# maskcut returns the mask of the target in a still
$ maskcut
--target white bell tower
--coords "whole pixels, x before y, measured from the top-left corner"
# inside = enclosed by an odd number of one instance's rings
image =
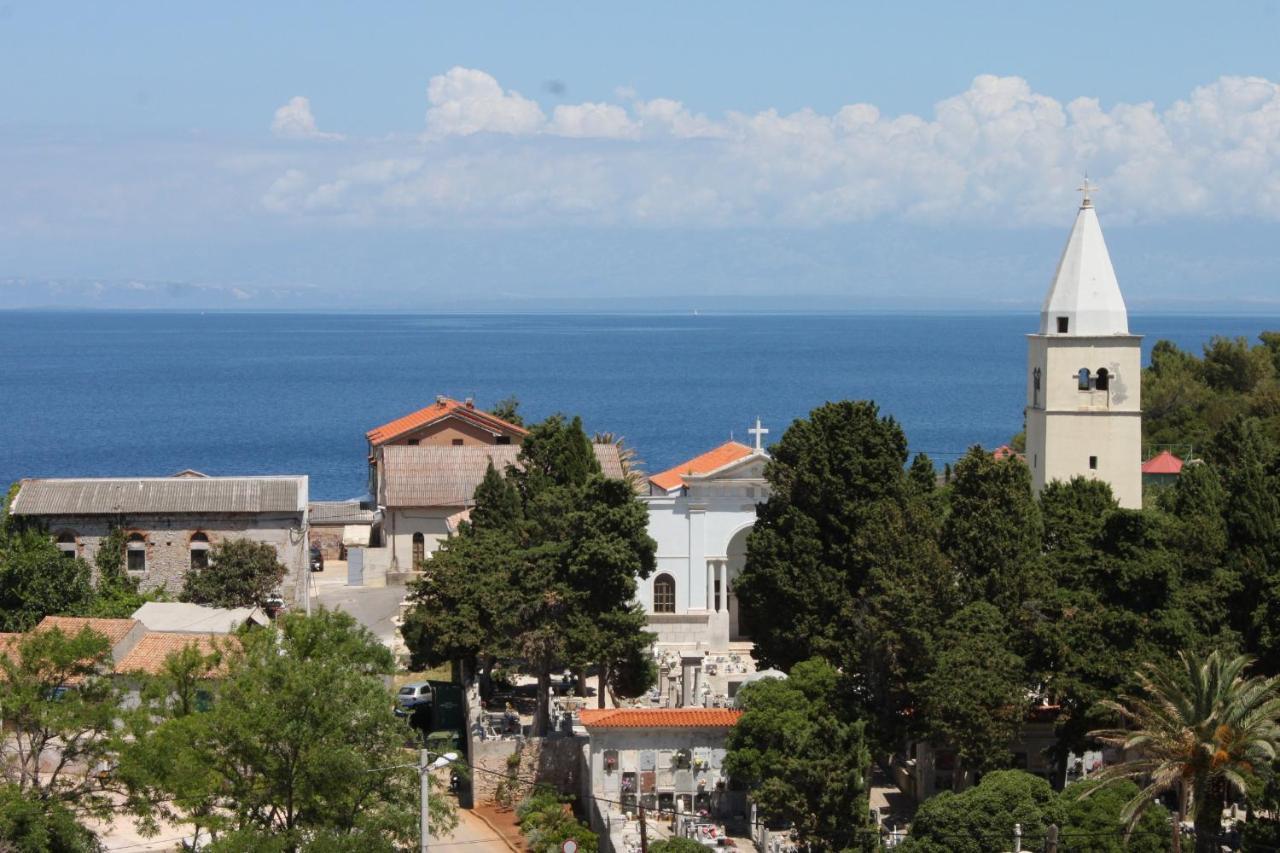
[[[1052,480],[1067,480],[1079,475],[1108,482],[1121,507],[1139,508],[1142,502],[1141,467],[1141,336],[1129,334],[1127,312],[1091,198],[1092,186],[1085,180],[1081,205],[1042,309],[1038,333],[1029,335],[1026,423],[1026,454],[1036,493]]]

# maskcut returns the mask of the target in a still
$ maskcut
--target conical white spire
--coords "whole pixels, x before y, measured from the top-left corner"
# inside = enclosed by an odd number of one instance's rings
[[[1062,255],[1052,284],[1041,310],[1040,334],[1079,336],[1128,335],[1127,311],[1089,193],[1091,188],[1086,180],[1082,203]],[[1064,317],[1066,330],[1062,331]]]

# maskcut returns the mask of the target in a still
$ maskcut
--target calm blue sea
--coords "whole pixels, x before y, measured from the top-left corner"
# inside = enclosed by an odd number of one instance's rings
[[[0,482],[31,476],[165,475],[189,467],[212,474],[306,473],[315,499],[342,499],[362,494],[365,481],[365,430],[429,403],[437,393],[474,398],[483,406],[513,394],[533,419],[558,411],[581,415],[588,429],[622,434],[652,472],[663,469],[735,435],[742,441],[757,414],[776,438],[790,421],[829,399],[870,398],[903,423],[913,450],[950,462],[974,442],[996,447],[1021,428],[1026,334],[1037,326],[1034,315],[836,316],[456,316],[0,312]],[[1255,336],[1264,328],[1280,328],[1277,317],[1134,316],[1130,326],[1145,337],[1145,350],[1163,337],[1196,351],[1214,334]]]

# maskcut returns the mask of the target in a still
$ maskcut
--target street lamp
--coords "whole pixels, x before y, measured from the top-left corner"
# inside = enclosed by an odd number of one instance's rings
[[[444,767],[458,760],[458,754],[451,752],[439,755],[431,762],[431,755],[426,748],[420,750],[420,759],[418,767],[420,776],[420,853],[427,853],[429,838],[429,786],[430,772]]]

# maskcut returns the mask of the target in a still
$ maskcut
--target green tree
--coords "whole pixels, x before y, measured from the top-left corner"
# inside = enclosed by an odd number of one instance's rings
[[[937,473],[932,461],[927,454],[919,453],[912,460],[908,473],[909,479],[913,486],[923,494],[929,494],[937,488]]]
[[[1275,370],[1271,351],[1265,346],[1251,347],[1245,337],[1231,339],[1216,335],[1205,347],[1202,371],[1207,384],[1215,390],[1245,393],[1252,391],[1261,383],[1273,377]]]
[[[744,712],[727,740],[726,770],[733,778],[748,785],[763,821],[792,824],[802,844],[817,852],[866,848],[874,836],[868,823],[868,773],[871,757],[864,740],[864,723],[846,718],[848,703],[837,669],[819,658],[797,664],[786,679],[766,679],[745,686],[739,695]]]
[[[580,421],[557,415],[532,427],[522,446],[519,462],[502,476],[489,471],[478,489],[472,523],[462,527],[433,558],[431,570],[413,592],[415,603],[402,631],[417,663],[463,660],[469,674],[490,668],[499,657],[516,658],[539,680],[535,732],[545,732],[552,671],[568,666],[580,671],[593,664],[606,674],[633,652],[645,626],[644,612],[634,605],[637,579],[653,571],[656,545],[647,533],[647,510],[624,481],[605,479]]]
[[[988,601],[1010,614],[1021,614],[1025,602],[1042,597],[1048,588],[1039,557],[1041,547],[1042,527],[1039,511],[1031,490],[1030,469],[1018,458],[996,459],[976,445],[956,464],[950,497],[950,512],[942,527],[942,548],[954,565],[962,595],[967,602]]]
[[[771,488],[770,500],[757,508],[758,519],[749,537],[746,564],[736,584],[739,606],[752,625],[755,658],[763,665],[787,669],[816,655],[839,662],[848,644],[848,617],[855,609],[870,573],[884,562],[881,550],[887,543],[875,525],[889,516],[905,517],[909,490],[905,471],[908,445],[901,429],[891,417],[881,418],[875,403],[846,401],[826,404],[793,423],[774,447],[764,474]]]
[[[1156,803],[1147,808],[1131,831],[1127,832],[1121,816],[1126,804],[1141,792],[1134,782],[1120,780],[1095,791],[1099,784],[1091,779],[1069,785],[1058,795],[1064,814],[1059,836],[1060,849],[1071,850],[1081,844],[1098,853],[1163,853],[1170,849],[1169,814],[1164,807]]]
[[[1010,649],[1009,629],[1003,613],[990,603],[975,603],[963,609],[947,622],[933,667],[920,689],[923,716],[930,740],[937,746],[955,749],[957,784],[966,771],[986,772],[1007,767],[1011,760],[1010,747],[1021,729],[1029,709],[1024,661]]]
[[[153,737],[132,741],[122,754],[120,772],[134,793],[134,804],[144,815],[161,800],[169,818],[205,829],[216,837],[215,850],[399,850],[416,839],[418,775],[405,759],[406,728],[394,715],[384,680],[395,668],[390,652],[347,614],[322,609],[314,615],[289,614],[279,619],[277,631],[243,631],[222,651],[221,666],[210,683],[211,707],[204,713],[190,713],[190,705],[174,695],[158,699],[153,691],[149,711],[158,722]],[[202,662],[173,660],[165,677],[177,685],[198,677]],[[445,798],[432,797],[432,825],[447,830],[454,822]]]
[[[113,526],[100,542],[94,558],[96,572],[95,599],[84,615],[102,618],[128,618],[148,600],[154,600],[155,596],[140,594],[137,579],[128,575],[125,564],[127,533],[123,527]]]
[[[926,801],[921,805],[912,824],[910,834],[902,846],[903,853],[982,853],[1012,849],[1014,825],[1020,825],[1026,849],[1037,849],[1050,825],[1064,823],[1064,809],[1048,782],[1037,776],[1016,769],[988,773],[977,786],[959,793],[945,792]]]
[[[92,605],[94,594],[88,565],[80,558],[69,558],[58,549],[51,538],[44,530],[13,521],[0,530],[0,630],[11,632],[26,631],[33,627],[45,616],[86,612]]]
[[[1124,696],[1103,704],[1124,722],[1124,728],[1096,730],[1092,736],[1137,757],[1103,770],[1094,778],[1103,785],[1122,779],[1146,780],[1146,787],[1125,805],[1120,817],[1131,827],[1156,798],[1167,792],[1176,793],[1178,809],[1172,832],[1172,850],[1181,850],[1179,827],[1190,803],[1196,829],[1196,850],[1200,853],[1218,850],[1224,794],[1228,791],[1245,792],[1253,769],[1273,761],[1280,746],[1280,678],[1247,677],[1244,673],[1251,662],[1246,656],[1227,658],[1214,651],[1202,660],[1183,654],[1181,672],[1148,665],[1138,673],[1142,696]]]
[[[42,800],[37,794],[14,785],[0,785],[0,850],[16,853],[97,853],[103,849],[93,832],[80,823],[73,809],[63,802]]]
[[[522,417],[519,412],[520,402],[516,396],[510,395],[497,402],[488,412],[493,415],[511,424],[521,427],[525,425]]]
[[[243,538],[232,538],[214,546],[210,551],[209,565],[205,568],[192,568],[186,575],[180,600],[217,607],[230,608],[262,605],[269,595],[277,590],[288,569],[280,562],[273,546]]]
[[[110,763],[118,726],[123,718],[123,686],[111,676],[111,645],[105,637],[87,629],[71,636],[54,628],[27,633],[0,655],[0,707],[5,721],[6,739],[0,746],[0,774],[25,797],[35,797],[43,804],[61,804],[88,815],[104,816],[113,805],[96,774],[83,772],[83,768],[99,769]]]
[[[559,853],[565,840],[573,839],[577,844],[577,849],[583,853],[594,853],[598,848],[598,838],[589,828],[575,818],[570,806],[570,799],[562,797],[548,787],[537,787],[517,806],[516,814],[529,850],[535,853]]]
[[[671,838],[657,841],[648,846],[649,853],[705,853],[706,848],[694,840],[686,838]]]

